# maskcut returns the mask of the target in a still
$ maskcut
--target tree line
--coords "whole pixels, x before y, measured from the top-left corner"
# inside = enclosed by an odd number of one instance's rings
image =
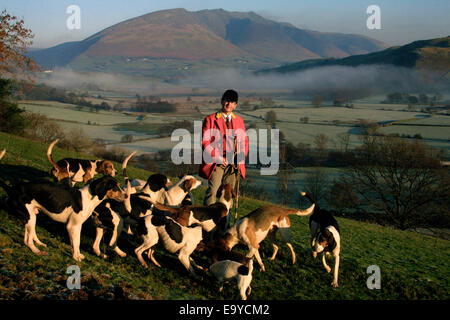
[[[177,105],[173,103],[167,101],[161,100],[161,98],[153,96],[145,96],[141,97],[140,95],[136,95],[137,100],[134,106],[133,111],[150,113],[173,113],[177,111]]]

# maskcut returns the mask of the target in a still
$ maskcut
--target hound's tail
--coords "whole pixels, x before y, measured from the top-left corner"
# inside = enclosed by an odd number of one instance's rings
[[[126,168],[129,160],[135,155],[137,151],[134,151],[123,161],[122,166],[123,170],[123,174],[125,181],[125,183],[129,184],[129,179],[127,175],[127,170]]]
[[[289,215],[294,214],[298,216],[307,216],[313,213],[316,206],[316,204],[314,203],[308,208],[303,210],[293,209],[283,209],[285,214]],[[305,196],[306,194],[307,193],[301,192],[300,193],[301,195]]]
[[[68,162],[67,164],[67,168],[60,167],[53,159],[51,154],[52,152],[53,147],[58,143],[59,139],[57,139],[51,143],[48,148],[47,153],[47,158],[54,168],[55,171],[54,174],[58,181],[69,177],[68,171]]]
[[[0,179],[0,187],[4,189],[8,195],[9,196],[10,196],[13,190],[12,189],[7,183]],[[2,159],[6,152],[6,149],[5,149],[0,152],[0,160]]]
[[[315,204],[313,203],[310,207],[304,210],[297,210],[292,214],[296,214],[298,216],[307,216],[313,213],[314,212]]]
[[[123,174],[126,186],[126,195],[125,206],[128,212],[131,212],[131,196],[130,198],[131,192],[131,184],[127,174],[127,169],[126,169],[128,162],[136,153],[136,151],[135,151],[132,153],[123,161],[122,166],[123,170]]]
[[[312,203],[316,203],[316,202],[308,193],[301,191],[300,194],[305,197]]]

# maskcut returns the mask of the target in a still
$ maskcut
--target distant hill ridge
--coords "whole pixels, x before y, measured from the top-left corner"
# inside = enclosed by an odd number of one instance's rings
[[[416,41],[406,45],[393,47],[377,52],[361,55],[356,55],[339,59],[327,58],[329,59],[313,59],[285,65],[281,67],[260,71],[259,74],[266,73],[289,73],[301,71],[313,68],[329,66],[350,66],[354,67],[364,65],[386,64],[403,67],[410,68],[432,70],[439,72],[443,76],[447,75],[450,70],[450,36],[446,36],[448,37],[425,40]]]
[[[229,12],[221,9],[190,12],[184,9],[172,9],[150,13],[115,24],[81,41],[65,43],[46,49],[33,51],[29,54],[44,68],[52,68],[58,66],[70,66],[75,69],[96,70],[100,67],[104,72],[110,70],[114,65],[129,62],[125,59],[141,58],[156,59],[174,59],[190,61],[200,61],[207,60],[226,61],[240,59],[250,68],[256,69],[264,65],[274,67],[280,64],[309,59],[334,57],[340,58],[356,54],[363,54],[378,51],[387,47],[384,43],[364,36],[333,33],[324,33],[300,29],[290,24],[271,21],[251,12]]]

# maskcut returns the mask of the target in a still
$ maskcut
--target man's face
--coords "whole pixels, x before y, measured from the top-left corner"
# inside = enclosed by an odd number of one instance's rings
[[[234,111],[237,106],[237,102],[233,102],[228,100],[222,100],[222,111],[227,114],[228,114]]]

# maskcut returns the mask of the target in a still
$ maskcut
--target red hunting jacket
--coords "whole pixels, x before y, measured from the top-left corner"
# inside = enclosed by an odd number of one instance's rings
[[[245,152],[245,159],[248,155],[249,143],[245,128],[244,122],[242,118],[233,113],[232,114],[229,132],[233,134],[227,136],[227,129],[225,117],[223,116],[222,112],[217,112],[206,117],[203,122],[202,131],[202,152],[203,150],[202,163],[199,169],[199,174],[202,178],[209,179],[216,168],[216,161],[205,159],[205,154],[209,155],[211,159],[216,159],[221,156],[225,158],[226,151],[234,152],[234,141],[233,132],[238,138],[238,152]],[[241,176],[245,179],[245,161],[239,162]],[[222,149],[222,155],[216,153]]]

